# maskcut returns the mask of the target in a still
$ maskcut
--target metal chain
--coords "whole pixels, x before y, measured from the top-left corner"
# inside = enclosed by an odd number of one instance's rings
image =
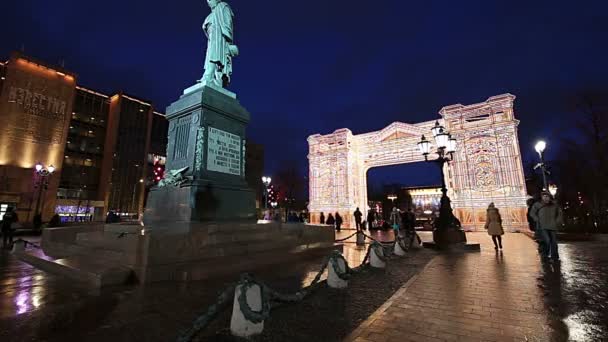
[[[204,314],[200,315],[195,321],[192,328],[189,329],[184,332],[178,337],[177,342],[188,342],[192,341],[195,336],[201,331],[222,311],[228,306],[230,299],[234,298],[234,293],[236,285],[235,284],[231,284],[219,295],[217,299],[215,304],[211,305]]]
[[[335,242],[341,242],[345,241],[349,239],[357,234],[357,232],[354,233],[347,237],[342,239],[335,240]]]
[[[249,321],[254,323],[258,323],[262,322],[269,317],[270,311],[270,302],[266,299],[267,291],[263,285],[257,281],[249,274],[243,274],[238,285],[241,286],[238,298],[239,305],[245,318]],[[247,293],[249,289],[257,284],[260,289],[261,303],[261,307],[260,311],[254,311],[249,305],[247,301]]]

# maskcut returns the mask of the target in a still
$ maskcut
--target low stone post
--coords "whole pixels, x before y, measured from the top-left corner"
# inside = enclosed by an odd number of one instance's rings
[[[348,287],[348,279],[347,266],[345,260],[342,255],[337,252],[331,255],[328,264],[328,274],[327,283],[329,287],[334,288],[342,289]]]
[[[406,251],[403,248],[401,244],[402,239],[398,239],[395,241],[394,248],[394,254],[400,256],[404,256],[406,255]]]
[[[26,246],[26,241],[20,239],[13,242],[13,247],[11,252],[14,253],[20,253],[25,252]]]
[[[356,236],[356,244],[359,245],[364,245],[365,243],[365,236],[363,232],[359,231],[357,231]]]
[[[384,251],[382,246],[378,242],[374,242],[371,246],[370,257],[370,265],[375,268],[385,268],[386,266],[386,259],[384,255]]]
[[[245,338],[262,333],[264,326],[264,305],[262,295],[262,289],[260,285],[256,283],[250,282],[245,283],[241,282],[236,287],[234,296],[233,309],[231,320],[230,328],[232,335]]]

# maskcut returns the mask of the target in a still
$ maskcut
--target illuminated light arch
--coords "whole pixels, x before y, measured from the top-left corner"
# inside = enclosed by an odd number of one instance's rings
[[[439,121],[457,140],[458,147],[453,160],[445,167],[445,179],[454,212],[465,229],[483,230],[487,206],[492,201],[500,210],[505,228],[513,231],[527,226],[525,181],[517,132],[519,121],[515,119],[513,109],[514,96],[509,93],[492,97],[483,102],[466,106],[459,104],[441,108]],[[320,213],[340,213],[346,227],[353,227],[352,213],[358,206],[365,214],[368,210],[367,187],[367,172],[369,168],[424,161],[416,145],[422,134],[429,135],[435,120],[414,124],[395,122],[379,131],[356,135],[344,127],[326,135],[315,134],[309,137],[309,208],[312,223],[319,223]]]

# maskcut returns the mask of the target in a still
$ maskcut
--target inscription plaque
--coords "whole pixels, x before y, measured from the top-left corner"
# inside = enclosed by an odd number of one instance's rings
[[[208,139],[207,170],[214,171],[228,174],[237,175],[241,175],[241,140],[240,136],[215,128],[209,126]]]

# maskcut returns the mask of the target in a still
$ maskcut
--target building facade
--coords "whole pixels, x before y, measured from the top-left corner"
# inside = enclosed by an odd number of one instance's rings
[[[143,211],[146,182],[149,178],[149,157],[164,158],[168,124],[163,114],[155,112],[151,103],[120,92],[111,96],[77,85],[76,75],[62,68],[51,66],[19,53],[13,53],[8,61],[0,63],[0,119],[3,123],[0,133],[0,209],[3,213],[10,206],[16,208],[20,220],[26,224],[31,221],[37,212],[41,212],[43,221],[47,221],[56,213],[60,215],[63,221],[79,221],[104,220],[107,212],[112,210],[126,217],[137,218]],[[42,180],[33,169],[36,163],[54,167],[56,171]]]
[[[31,222],[34,215],[40,213],[46,221],[54,214],[59,181],[58,175],[64,170],[64,152],[67,139],[74,96],[76,89],[76,79],[75,75],[61,68],[49,65],[18,53],[13,53],[8,61],[2,64],[2,72],[0,87],[0,119],[3,124],[0,130],[0,207],[5,208],[9,206],[16,208],[20,222]],[[34,168],[37,163],[41,163],[47,167],[53,166],[55,172],[48,177],[42,178],[35,173]]]

